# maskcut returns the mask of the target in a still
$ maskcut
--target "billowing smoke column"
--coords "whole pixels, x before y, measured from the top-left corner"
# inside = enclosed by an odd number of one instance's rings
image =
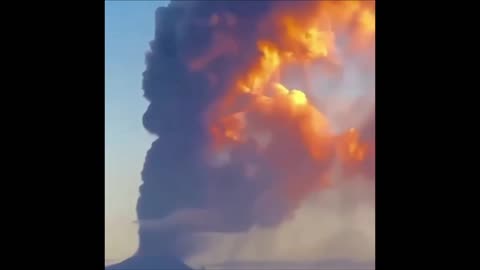
[[[225,2],[221,1],[189,2],[171,2],[168,7],[157,9],[155,38],[151,45],[151,51],[147,56],[147,69],[144,74],[144,83],[145,97],[151,102],[144,116],[144,125],[147,130],[159,136],[148,152],[142,174],[143,183],[140,189],[141,194],[137,206],[138,218],[142,221],[159,220],[184,209],[204,209],[207,205],[209,188],[220,189],[219,194],[222,188],[236,189],[226,182],[211,184],[205,164],[204,151],[209,139],[204,114],[214,101],[225,94],[226,86],[239,68],[239,64],[228,63],[228,59],[216,59],[215,63],[209,63],[213,73],[222,74],[223,78],[218,78],[218,85],[214,88],[204,74],[192,71],[190,65],[190,59],[203,55],[206,50],[213,46],[225,46],[226,50],[230,49],[229,44],[217,44],[216,32],[212,31],[211,16],[216,13],[248,14],[250,24],[236,34],[253,41],[255,33],[250,31],[268,10],[271,3],[267,1],[255,2]],[[189,243],[179,247],[179,234],[183,234],[188,228],[178,227],[178,234],[170,229],[168,233],[160,233],[156,230],[140,229],[140,251],[148,253],[174,253],[174,255],[188,255]],[[248,221],[237,212],[230,218],[239,217],[237,221],[230,221],[236,226]],[[237,178],[241,175],[232,169],[224,176]],[[208,56],[198,61],[199,65],[209,61]],[[248,50],[244,47],[243,52],[248,55]]]
[[[157,9],[155,38],[146,57],[147,69],[144,74],[144,92],[150,104],[143,118],[145,129],[159,136],[147,154],[142,176],[143,181],[137,208],[140,225],[140,241],[139,254],[169,257],[184,257],[196,252],[195,245],[202,242],[192,236],[193,232],[236,232],[247,231],[254,226],[272,227],[289,218],[308,195],[332,185],[330,169],[337,165],[343,168],[345,175],[366,175],[374,180],[374,111],[363,112],[366,116],[354,121],[332,121],[326,100],[322,99],[325,89],[317,89],[317,76],[342,78],[346,58],[370,53],[375,32],[374,19],[374,1],[172,1],[168,7]],[[371,71],[374,67],[370,57],[368,61],[357,60],[364,69]],[[365,103],[349,106],[350,110],[364,111]]]

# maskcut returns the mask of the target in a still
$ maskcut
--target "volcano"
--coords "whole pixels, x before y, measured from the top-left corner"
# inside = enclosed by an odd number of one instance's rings
[[[140,256],[136,255],[125,260],[117,264],[112,265],[105,267],[105,270],[125,270],[129,269],[134,270],[193,270],[179,259],[174,257],[168,257],[146,256]]]

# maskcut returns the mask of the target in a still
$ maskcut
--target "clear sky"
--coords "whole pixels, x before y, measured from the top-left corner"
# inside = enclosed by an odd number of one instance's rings
[[[120,260],[129,256],[135,251],[138,243],[136,228],[133,222],[136,218],[136,201],[138,197],[138,189],[141,182],[140,175],[145,155],[154,137],[146,132],[142,125],[142,116],[148,105],[147,101],[143,97],[143,92],[141,88],[142,74],[145,68],[144,56],[154,35],[154,13],[156,8],[167,4],[167,1],[105,1],[105,113],[106,121],[105,132],[106,136],[105,141],[105,246],[106,260]]]

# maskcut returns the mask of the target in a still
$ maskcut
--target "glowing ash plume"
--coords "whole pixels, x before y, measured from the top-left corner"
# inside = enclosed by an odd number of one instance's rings
[[[274,225],[286,218],[308,195],[328,186],[331,181],[330,174],[335,160],[339,161],[348,173],[354,174],[362,172],[361,168],[375,155],[372,142],[363,141],[358,129],[363,127],[352,126],[342,133],[335,133],[327,116],[322,111],[321,107],[313,98],[317,89],[311,79],[315,67],[318,76],[330,76],[329,72],[322,72],[322,68],[329,67],[330,71],[340,73],[343,62],[348,61],[348,55],[361,54],[373,45],[375,32],[374,19],[375,19],[373,2],[349,1],[324,1],[320,2],[286,3],[279,4],[263,19],[258,28],[255,43],[257,53],[245,69],[235,73],[227,89],[227,93],[213,105],[208,118],[212,141],[212,152],[235,155],[234,149],[241,148],[250,143],[256,146],[245,160],[259,160],[263,161],[254,165],[259,176],[249,175],[253,182],[265,182],[264,190],[256,189],[258,205],[251,209],[254,224]],[[301,81],[305,89],[290,89],[282,78],[290,72],[301,74],[295,81]],[[244,47],[238,37],[232,35],[226,39],[238,47]],[[281,210],[275,210],[276,218],[268,217],[272,205],[281,206]],[[347,46],[340,47],[336,41],[341,38],[347,38]],[[261,208],[266,206],[261,215],[255,216],[256,207]],[[268,198],[263,206],[260,202],[264,196]],[[248,161],[243,165],[247,174]],[[208,74],[208,66],[203,69]],[[216,13],[212,18],[219,18]],[[332,65],[337,68],[331,71]]]
[[[247,232],[257,227],[274,228],[295,219],[295,214],[309,198],[326,190],[338,188],[341,183],[361,176],[374,181],[375,148],[374,121],[375,1],[174,1],[167,7],[157,11],[156,33],[151,52],[147,56],[147,69],[144,75],[145,96],[151,103],[144,117],[145,128],[160,136],[148,152],[142,174],[143,183],[137,209],[140,223],[140,251],[185,256],[196,253],[195,246],[203,243],[192,232]],[[333,177],[339,169],[341,177]]]

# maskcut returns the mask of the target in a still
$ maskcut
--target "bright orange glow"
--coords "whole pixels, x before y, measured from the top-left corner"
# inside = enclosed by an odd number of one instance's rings
[[[344,161],[349,162],[360,162],[364,160],[368,149],[368,145],[359,141],[359,134],[357,130],[351,127],[348,132],[341,137],[339,145],[339,150],[340,156]]]
[[[337,156],[345,166],[356,166],[364,161],[371,152],[367,143],[362,142],[358,130],[353,128],[342,134],[335,136],[326,115],[319,110],[311,99],[310,93],[299,89],[291,89],[281,80],[280,73],[285,67],[295,65],[302,66],[319,61],[327,61],[339,63],[337,56],[336,35],[340,32],[349,34],[351,46],[356,48],[371,44],[375,35],[375,10],[374,3],[367,1],[321,1],[320,3],[312,2],[307,10],[281,10],[273,14],[269,19],[275,26],[275,37],[257,40],[258,58],[254,59],[245,73],[238,74],[224,98],[219,100],[210,124],[213,149],[221,149],[227,146],[242,147],[242,143],[255,140],[255,134],[266,131],[272,134],[271,143],[261,154],[282,172],[286,180],[284,187],[292,200],[298,201],[306,195],[311,188],[325,188],[331,185],[328,172],[320,172],[316,175],[306,174],[302,176],[301,164],[307,162],[310,166],[324,170],[325,165]],[[211,23],[218,24],[218,17],[212,16]]]
[[[360,13],[360,18],[361,28],[367,33],[375,33],[375,14],[370,10],[365,10]]]

